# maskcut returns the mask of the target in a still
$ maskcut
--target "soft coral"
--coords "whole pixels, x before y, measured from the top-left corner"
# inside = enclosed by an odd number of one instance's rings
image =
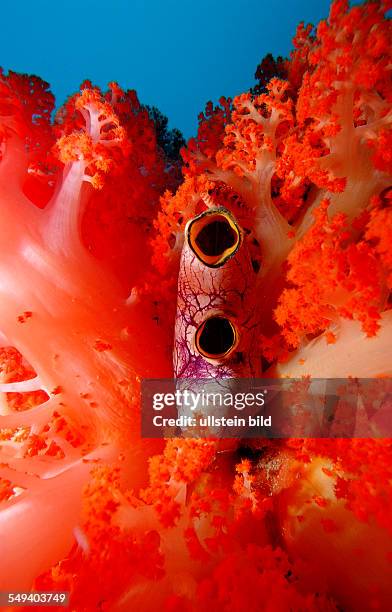
[[[138,448],[139,458],[145,452],[137,432],[138,379],[135,373],[136,362],[139,376],[150,374],[149,337],[159,344],[159,328],[153,318],[153,305],[127,304],[126,297],[132,286],[123,287],[112,272],[103,273],[100,264],[85,247],[86,236],[82,235],[83,213],[95,187],[101,187],[107,172],[127,162],[126,129],[121,126],[114,107],[96,88],[83,90],[75,99],[75,120],[63,124],[64,132],[59,136],[53,154],[57,159],[56,185],[51,199],[43,209],[37,207],[23,194],[23,185],[31,163],[36,160],[36,147],[31,144],[36,130],[34,112],[27,111],[35,104],[42,124],[38,134],[43,137],[41,159],[45,159],[45,145],[54,141],[49,121],[52,99],[42,97],[45,86],[32,88],[30,77],[2,76],[2,86],[7,92],[7,108],[2,107],[2,155],[0,177],[2,262],[0,266],[2,343],[15,348],[27,362],[32,373],[30,380],[3,383],[2,392],[25,393],[23,411],[10,411],[2,417],[1,427],[13,431],[13,438],[1,448],[4,477],[24,491],[9,498],[1,514],[3,566],[0,572],[3,586],[29,588],[34,577],[66,552],[72,540],[72,530],[79,518],[81,489],[88,479],[92,462],[99,460],[114,461],[120,452]],[[45,395],[30,409],[25,391],[41,391]],[[154,369],[168,370],[163,350],[162,361],[154,363]],[[26,111],[21,97],[27,88],[31,99]],[[53,507],[60,495],[64,501],[61,515]],[[134,465],[131,472],[143,483],[143,472]],[[27,428],[26,440],[14,435],[20,427]],[[22,542],[32,554],[20,557]],[[139,167],[140,183],[144,174]]]

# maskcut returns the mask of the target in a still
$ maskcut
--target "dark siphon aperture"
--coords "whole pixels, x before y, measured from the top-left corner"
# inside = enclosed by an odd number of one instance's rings
[[[221,217],[212,221],[204,226],[197,235],[195,242],[202,253],[209,256],[216,256],[221,254],[228,249],[232,248],[236,243],[238,238],[234,230],[225,218]]]
[[[227,318],[219,316],[208,318],[203,324],[202,324],[197,333],[197,348],[202,355],[213,358],[221,357],[228,353],[236,343],[236,334],[234,326]]]

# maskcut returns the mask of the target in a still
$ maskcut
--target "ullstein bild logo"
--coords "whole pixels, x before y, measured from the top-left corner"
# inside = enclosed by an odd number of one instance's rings
[[[263,437],[274,438],[301,437],[347,438],[392,437],[392,379],[348,379],[146,379],[142,381],[142,436],[146,438],[192,437],[245,438]]]

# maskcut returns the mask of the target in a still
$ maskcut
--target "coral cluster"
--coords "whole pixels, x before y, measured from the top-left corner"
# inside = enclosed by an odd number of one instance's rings
[[[383,2],[371,1],[349,8],[344,0],[337,0],[316,30],[300,25],[290,60],[267,58],[256,71],[259,82],[252,91],[207,107],[200,116],[198,134],[182,152],[184,179],[178,187],[178,163],[162,145],[153,114],[140,104],[135,93],[111,83],[106,93],[86,81],[51,121],[54,102],[46,84],[35,77],[2,72],[0,79],[0,374],[0,590],[70,590],[72,610],[199,610],[206,606],[227,610],[332,610],[391,609],[392,526],[390,521],[392,448],[390,440],[256,440],[249,443],[193,439],[151,440],[140,437],[140,379],[171,376],[178,275],[186,222],[217,205],[232,213],[243,230],[253,273],[259,324],[255,350],[265,376],[391,376],[392,196],[391,27]]]

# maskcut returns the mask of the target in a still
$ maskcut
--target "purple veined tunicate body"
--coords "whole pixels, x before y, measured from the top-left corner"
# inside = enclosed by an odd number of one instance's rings
[[[261,361],[258,346],[258,323],[255,289],[255,274],[247,247],[244,233],[231,213],[223,207],[212,207],[187,222],[185,230],[184,243],[180,264],[174,346],[174,367],[177,389],[191,389],[195,392],[206,392],[235,393],[235,379],[256,378],[261,374]],[[210,402],[197,408],[202,415],[213,414],[223,415],[222,408]],[[190,409],[179,405],[178,414],[190,415]]]

